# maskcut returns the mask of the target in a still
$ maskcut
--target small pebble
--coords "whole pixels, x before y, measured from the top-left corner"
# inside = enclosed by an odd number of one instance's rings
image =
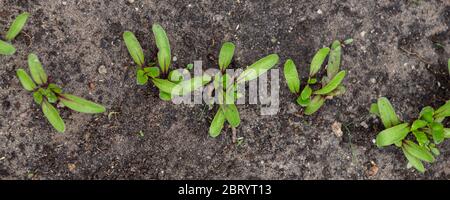
[[[98,68],[98,72],[101,74],[106,74],[107,72],[107,70],[105,66],[103,65],[102,65]]]
[[[362,31],[360,34],[361,37],[365,37],[366,33],[365,31]]]
[[[128,0],[129,3],[132,4],[136,1],[133,0]]]
[[[371,78],[370,81],[370,83],[375,84],[376,83],[376,79],[375,78]]]
[[[317,12],[318,14],[322,14],[323,12],[320,8]]]

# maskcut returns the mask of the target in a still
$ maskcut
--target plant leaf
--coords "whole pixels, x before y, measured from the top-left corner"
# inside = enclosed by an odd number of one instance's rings
[[[334,78],[330,80],[330,81],[326,86],[319,90],[314,92],[314,94],[323,95],[327,94],[335,90],[342,82],[346,75],[346,71],[340,71]]]
[[[412,125],[411,127],[411,131],[414,131],[424,127],[427,126],[428,122],[421,120],[415,120]]]
[[[174,83],[169,81],[170,80],[154,78],[152,81],[159,90],[168,94],[175,95],[179,95],[174,93],[173,94],[173,89],[175,88],[177,84]]]
[[[250,66],[243,72],[240,75],[237,80],[238,84],[239,83],[253,80],[257,78],[262,74],[266,72],[277,64],[279,60],[279,56],[276,54],[271,54],[259,60]]]
[[[285,64],[284,67],[284,75],[288,86],[290,91],[295,94],[299,93],[300,89],[300,81],[297,69],[295,64],[292,59],[288,59]]]
[[[28,63],[31,74],[31,76],[35,82],[39,85],[47,83],[47,74],[46,74],[38,57],[34,54],[30,54],[28,57]]]
[[[224,113],[226,119],[231,126],[235,128],[239,126],[240,122],[240,117],[239,112],[235,104],[222,104],[221,107]]]
[[[376,144],[378,147],[382,147],[391,145],[397,142],[401,141],[408,135],[409,131],[409,124],[407,123],[402,123],[404,124],[397,125],[393,127],[386,129],[378,134],[376,138]]]
[[[209,131],[210,136],[214,138],[220,135],[220,134],[222,130],[226,119],[225,120],[225,116],[221,108],[219,108],[210,126]]]
[[[41,92],[39,91],[35,91],[37,92],[33,92],[33,98],[36,104],[37,103],[38,105],[42,105],[41,104],[43,100],[43,96]]]
[[[63,89],[62,91],[62,88],[55,84],[52,83],[48,85],[48,88],[55,93],[58,94],[62,93]]]
[[[318,83],[317,78],[309,78],[308,80],[308,84],[313,85],[317,83],[317,81]]]
[[[339,72],[339,70],[341,63],[341,55],[342,49],[340,41],[336,40],[337,41],[334,41],[331,47],[328,63],[327,72],[327,77],[332,78]]]
[[[420,117],[419,118],[424,120],[430,123],[433,122],[434,109],[432,107],[428,106],[422,109],[420,113]]]
[[[388,99],[384,97],[382,97],[378,99],[378,110],[379,108],[380,117],[386,129],[397,125],[400,124],[400,121],[396,114],[394,109]]]
[[[21,31],[26,23],[28,18],[30,14],[28,12],[24,12],[17,16],[16,18],[11,25],[6,35],[5,39],[8,41],[10,41],[14,39]]]
[[[170,94],[160,91],[159,94],[160,99],[164,101],[168,101],[172,100],[172,96]]]
[[[171,63],[171,59],[170,55],[167,50],[163,49],[160,49],[157,55],[158,59],[158,62],[162,72],[165,73],[167,73],[169,69]]]
[[[51,103],[56,103],[58,99],[54,92],[50,89],[48,88],[44,90],[41,90],[41,93],[46,97],[48,102]]]
[[[312,88],[308,85],[307,84],[301,93],[301,95],[300,96],[302,100],[306,100],[310,99],[310,98],[312,94]]]
[[[152,78],[156,78],[160,76],[160,69],[157,67],[146,67],[148,68],[144,68],[144,72],[148,74],[148,76],[150,76]]]
[[[305,114],[307,115],[311,115],[318,111],[323,105],[325,101],[325,98],[319,95],[318,96],[314,96],[311,101],[307,106],[305,110]]]
[[[311,62],[310,71],[309,77],[313,77],[321,69],[323,62],[324,64],[325,59],[328,55],[330,51],[330,48],[326,47],[321,49],[316,53]]]
[[[341,85],[339,85],[336,89],[331,92],[325,95],[329,96],[333,96],[331,97],[338,96],[345,94],[346,90],[347,90],[345,86]]]
[[[380,115],[378,105],[377,103],[373,103],[372,105],[371,103],[370,112],[370,113],[375,115],[379,117],[380,117]]]
[[[450,138],[450,128],[444,128],[444,137],[448,139]]]
[[[430,162],[428,163],[434,162],[435,159],[431,153],[426,149],[425,148],[418,145],[411,141],[407,140],[406,140],[404,144],[404,149],[410,154],[419,159],[423,161]]]
[[[136,72],[136,76],[137,84],[140,85],[145,85],[148,81],[149,78],[148,77],[145,73],[144,70],[140,69],[139,68]]]
[[[310,104],[311,100],[310,98],[306,99],[302,99],[301,95],[297,98],[296,102],[298,102],[296,103],[303,107],[306,107]]]
[[[9,43],[8,43],[4,41],[0,40],[0,55],[13,55],[16,51],[15,47]]]
[[[123,38],[129,53],[133,59],[136,64],[140,67],[142,67],[143,66],[145,62],[145,58],[142,47],[141,46],[139,42],[133,33],[129,31],[125,31],[123,35]]]
[[[75,96],[70,94],[60,94],[60,100],[64,105],[73,110],[76,111],[83,113],[88,113],[93,114],[98,113],[102,113],[106,111],[105,107],[101,105],[85,99],[80,97]]]
[[[175,94],[183,96],[192,92],[200,88],[206,84],[210,81],[211,81],[211,77],[210,76],[205,74],[205,75],[197,77],[195,77],[191,79],[183,81],[176,85],[172,91],[172,94]]]
[[[44,115],[53,127],[59,132],[61,132],[61,133],[65,131],[65,125],[63,120],[60,116],[58,110],[48,102],[47,101],[43,101],[42,106],[42,110],[44,114]]]
[[[172,81],[170,82],[178,83],[182,81],[183,81],[184,77],[182,72],[179,71],[179,69],[175,70],[174,70],[169,73],[168,80]],[[189,73],[188,71],[187,73]]]
[[[424,132],[420,131],[413,131],[413,133],[416,139],[420,146],[424,146],[429,144],[429,140],[427,136]]]
[[[230,42],[227,42],[223,44],[219,54],[219,67],[221,71],[223,71],[228,67],[231,62],[234,55],[235,47],[235,45],[234,44]]]
[[[402,147],[403,152],[405,156],[411,165],[420,172],[423,173],[425,172],[425,169],[422,162],[417,158],[412,155],[406,151],[404,147]]]
[[[18,69],[16,72],[17,76],[19,79],[21,83],[25,90],[29,91],[33,91],[37,87],[36,85],[28,74],[24,69]]]
[[[158,50],[159,48],[158,57],[159,63],[162,70],[165,74],[167,72],[171,63],[171,52],[169,40],[165,31],[162,26],[158,24],[153,24],[152,29],[155,39]]]
[[[450,115],[450,100],[448,101],[444,104],[444,105],[437,109],[434,113],[434,118],[442,118],[449,117]]]
[[[435,144],[440,144],[445,139],[444,126],[440,123],[436,122],[432,122],[430,125],[430,127],[432,132],[432,136]]]

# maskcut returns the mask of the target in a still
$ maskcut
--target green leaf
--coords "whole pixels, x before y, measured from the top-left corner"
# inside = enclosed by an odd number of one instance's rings
[[[424,127],[427,126],[428,122],[421,120],[415,120],[412,125],[411,127],[411,131],[414,131]]]
[[[342,49],[340,41],[336,40],[337,41],[334,41],[331,47],[328,63],[327,72],[327,76],[330,78],[334,77],[339,71],[339,70],[341,63],[341,54]]]
[[[222,104],[221,107],[224,113],[226,119],[231,126],[235,128],[239,126],[240,122],[240,117],[239,112],[235,104]]]
[[[56,95],[51,89],[48,88],[44,90],[41,90],[42,94],[46,97],[48,102],[51,103],[56,103],[58,99]]]
[[[37,87],[36,85],[28,74],[24,69],[18,69],[16,73],[23,87],[28,91],[33,91]]]
[[[8,41],[10,41],[14,39],[21,31],[26,23],[28,18],[30,14],[28,12],[24,12],[17,16],[16,18],[11,25],[6,35],[5,39]]]
[[[266,72],[277,64],[279,60],[279,56],[276,54],[271,54],[259,60],[250,66],[243,72],[240,75],[237,80],[239,80],[236,82],[240,83],[245,81],[249,81],[253,80],[257,78],[262,74]]]
[[[191,70],[194,68],[194,64],[191,63],[187,65],[186,68],[186,69]]]
[[[144,65],[145,61],[145,59],[143,51],[141,46],[139,42],[133,33],[129,31],[125,31],[123,35],[124,41],[128,50],[129,53],[133,59],[136,64],[140,67],[141,67]]]
[[[432,132],[432,136],[435,144],[440,144],[445,139],[444,126],[440,123],[436,122],[432,122],[430,125],[430,127]]]
[[[235,45],[234,44],[230,42],[225,42],[227,43],[224,43],[220,51],[219,56],[219,67],[221,71],[223,71],[228,67],[231,62],[234,55],[235,47]]]
[[[293,60],[290,59],[288,60],[287,60],[284,66],[284,75],[289,88],[291,92],[295,94],[300,92],[300,81],[297,69],[295,63],[294,64]]]
[[[160,76],[160,69],[157,67],[146,67],[148,68],[144,68],[144,72],[149,76],[152,78],[156,78]]]
[[[221,108],[219,108],[210,126],[209,131],[210,136],[214,138],[220,135],[221,132],[224,126],[225,120],[225,116]]]
[[[429,144],[429,140],[427,136],[424,132],[420,131],[413,131],[413,133],[416,139],[420,146],[425,146]]]
[[[407,140],[406,140],[403,146],[404,146],[405,151],[409,152],[408,153],[421,160],[429,163],[434,162],[435,158],[433,157],[432,153],[423,147],[420,146],[411,141]]]
[[[183,74],[178,70],[174,70],[170,72],[168,78],[168,80],[173,81],[171,82],[177,83],[181,82],[184,78]],[[188,71],[187,73],[189,73]]]
[[[437,109],[434,113],[434,118],[442,118],[449,117],[450,115],[450,100],[448,101],[444,104],[444,105]]]
[[[311,100],[310,98],[304,99],[302,99],[301,95],[297,98],[296,102],[298,102],[296,103],[303,107],[306,107],[310,104]]]
[[[307,115],[311,115],[318,111],[323,105],[325,101],[325,98],[319,95],[314,97],[313,97],[311,101],[307,106],[305,110],[305,114]]]
[[[379,117],[380,117],[380,115],[378,105],[377,103],[373,103],[372,105],[371,103],[370,112],[370,113],[375,115]]]
[[[205,74],[206,75],[204,75],[200,77],[194,77],[191,79],[180,82],[172,91],[172,94],[175,94],[183,96],[192,92],[200,88],[206,84],[210,81],[211,81],[211,77],[210,76]]]
[[[171,63],[171,51],[170,47],[169,40],[163,27],[158,24],[153,24],[152,29],[156,42],[157,48],[159,49],[158,56],[158,60],[161,68],[163,72],[164,73],[168,72],[169,67]]]
[[[384,97],[382,97],[378,99],[378,107],[380,115],[380,117],[386,129],[394,126],[400,124],[400,121],[396,114],[394,109],[388,99]]]
[[[152,81],[159,90],[168,94],[174,95],[178,95],[179,94],[172,93],[173,89],[175,88],[177,84],[174,83],[169,81],[170,80],[154,78]]]
[[[321,49],[316,53],[311,62],[310,71],[309,77],[313,77],[321,68],[325,60],[325,59],[328,55],[330,51],[330,48],[326,47]]]
[[[331,80],[326,86],[319,90],[314,92],[314,94],[323,95],[327,94],[331,92],[337,88],[342,82],[346,75],[346,71],[341,71],[332,79]]]
[[[306,86],[301,93],[300,97],[301,97],[302,100],[306,100],[310,99],[310,98],[312,94],[312,88],[308,85],[306,85]]]
[[[41,92],[39,91],[35,91],[37,92],[33,92],[33,98],[36,104],[37,103],[38,105],[42,105],[41,104],[43,100],[43,96]]]
[[[412,155],[406,151],[404,147],[402,147],[403,152],[405,156],[411,165],[420,172],[423,173],[425,172],[425,169],[422,162],[417,158]]]
[[[16,51],[15,47],[9,43],[8,43],[4,41],[0,40],[0,55],[13,55]]]
[[[317,83],[318,82],[316,78],[309,78],[308,80],[308,84],[313,85]]]
[[[145,85],[148,81],[149,78],[148,77],[145,73],[144,70],[140,69],[139,68],[136,72],[136,76],[137,84],[140,85]]]
[[[55,84],[52,83],[48,85],[48,89],[49,89],[55,93],[58,94],[62,93],[63,89],[62,91],[62,88]]]
[[[436,147],[431,147],[430,150],[435,156],[439,156],[440,154],[440,153],[439,149],[435,148]]]
[[[448,139],[450,138],[450,128],[444,128],[444,137]]]
[[[64,105],[73,110],[76,111],[83,113],[88,113],[93,114],[98,113],[102,113],[106,111],[105,107],[101,105],[87,100],[83,98],[68,94],[61,94],[59,99]]]
[[[62,133],[63,132],[65,131],[65,125],[63,120],[60,116],[58,110],[48,102],[47,101],[43,101],[42,106],[42,110],[44,114],[44,115],[50,123],[57,131]]]
[[[168,101],[172,100],[172,96],[170,94],[160,91],[159,94],[160,99],[164,101]]]
[[[430,123],[433,122],[434,109],[432,107],[428,106],[426,107],[425,107],[421,110],[420,114],[420,118]]]
[[[47,74],[46,74],[38,57],[34,54],[30,54],[28,57],[28,63],[31,74],[31,76],[35,82],[39,85],[47,83]]]
[[[376,138],[376,144],[378,147],[382,147],[391,145],[397,142],[401,141],[408,135],[409,131],[409,124],[407,123],[402,123],[404,124],[397,125],[393,127],[386,129],[378,134]]]

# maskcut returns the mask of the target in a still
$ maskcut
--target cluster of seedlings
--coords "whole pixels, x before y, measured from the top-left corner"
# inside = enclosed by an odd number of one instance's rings
[[[235,51],[235,44],[226,41],[222,46],[219,53],[218,70],[215,74],[206,74],[188,79],[184,78],[190,73],[193,65],[188,65],[186,69],[171,69],[172,56],[169,40],[164,29],[159,24],[154,24],[152,28],[158,53],[155,60],[146,62],[142,47],[133,33],[129,31],[124,32],[123,38],[127,48],[136,65],[136,80],[138,85],[144,85],[151,81],[159,90],[159,97],[166,102],[177,96],[184,96],[206,85],[211,85],[208,95],[210,99],[209,104],[212,110],[217,103],[217,109],[209,129],[209,135],[214,138],[220,135],[226,122],[234,129],[240,125],[241,120],[236,101],[243,96],[238,89],[246,82],[254,80],[278,64],[279,56],[275,53],[262,58],[252,64],[241,73],[231,74],[226,71],[232,62]],[[431,107],[424,107],[420,113],[419,118],[411,123],[403,123],[397,116],[390,102],[384,96],[371,106],[370,112],[380,117],[386,129],[378,134],[376,141],[378,148],[393,145],[401,148],[408,161],[408,166],[416,168],[419,172],[425,172],[423,162],[434,162],[436,157],[440,154],[437,145],[443,142],[445,138],[450,138],[450,128],[445,128],[443,124],[444,119],[450,116],[450,99],[446,104],[435,110]],[[303,81],[304,86],[301,90],[302,81],[293,60],[288,59],[284,65],[284,75],[290,91],[299,97],[295,100],[300,106],[305,107],[305,115],[311,115],[318,111],[324,104],[326,100],[344,94],[346,90],[342,83],[346,75],[346,71],[340,70],[343,47],[351,43],[351,39],[344,41],[334,41],[331,46],[320,49],[311,60],[308,78]],[[31,76],[23,69],[17,69],[17,75],[21,84],[27,91],[31,92],[35,102],[40,105],[45,116],[53,127],[59,132],[65,132],[65,125],[56,107],[67,107],[75,111],[93,114],[107,111],[104,106],[64,92],[62,88],[50,80],[43,68],[41,63],[35,54],[29,54],[28,59],[28,65]],[[22,13],[15,19],[3,40],[0,40],[0,55],[12,55],[17,51],[11,42],[21,31],[29,17],[29,13]],[[450,74],[450,59],[448,60],[448,68]],[[328,58],[328,64],[324,64]]]

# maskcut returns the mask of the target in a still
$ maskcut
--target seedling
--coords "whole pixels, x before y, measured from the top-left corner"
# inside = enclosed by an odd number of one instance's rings
[[[244,95],[239,94],[238,87],[247,82],[256,79],[261,75],[265,73],[277,64],[279,60],[278,54],[271,54],[259,60],[251,65],[239,75],[231,75],[226,73],[226,70],[231,63],[234,55],[235,45],[230,42],[225,42],[222,47],[219,54],[219,66],[220,72],[215,75],[213,85],[219,107],[211,124],[209,131],[210,137],[215,137],[219,136],[224,126],[225,122],[228,122],[233,129],[239,126],[241,121],[239,112],[235,102],[238,99]]]
[[[16,18],[11,25],[9,29],[4,37],[5,41],[0,39],[0,55],[12,55],[16,52],[16,48],[11,44],[12,40],[20,33],[27,21],[30,14],[26,12],[24,12],[16,17]]]
[[[137,85],[146,85],[150,79],[153,83],[160,91],[159,95],[162,100],[169,101],[176,95],[182,96],[194,90],[199,88],[210,81],[211,77],[207,76],[199,77],[188,80],[184,80],[184,75],[190,72],[187,70],[174,70],[170,71],[171,61],[171,52],[169,40],[164,29],[158,24],[153,24],[152,29],[158,50],[157,56],[158,68],[156,62],[153,61],[146,64],[142,48],[139,42],[133,33],[127,30],[123,35],[124,40],[128,50],[136,65],[137,65],[136,73]],[[178,88],[177,85],[183,85]]]
[[[63,92],[62,88],[54,83],[51,82],[43,68],[41,63],[35,54],[30,54],[28,57],[28,64],[31,76],[23,69],[17,69],[17,76],[25,89],[33,94],[34,101],[41,106],[44,115],[52,126],[59,132],[65,132],[65,124],[62,118],[60,117],[59,112],[52,104],[60,103],[65,106],[75,111],[92,114],[105,112],[106,110],[103,106],[73,95]]]
[[[305,112],[306,115],[311,115],[318,111],[322,107],[326,100],[345,93],[346,89],[342,84],[342,82],[346,75],[346,71],[340,71],[342,49],[342,45],[340,41],[334,41],[330,48],[326,47],[321,49],[316,53],[311,62],[309,76],[305,86],[302,91],[300,87],[301,85],[299,75],[295,64],[292,59],[288,59],[284,66],[284,74],[290,91],[295,94],[298,95],[297,102],[301,107],[306,107]],[[317,77],[327,56],[328,58],[328,64],[326,70],[326,74],[319,82]],[[349,39],[344,42],[344,44],[350,44],[353,39]],[[317,88],[317,90],[313,89]]]
[[[376,138],[376,145],[379,147],[394,145],[402,149],[403,152],[408,161],[408,167],[413,167],[420,172],[425,172],[425,168],[422,162],[426,162],[431,163],[435,161],[435,156],[440,154],[437,145],[443,142],[445,138],[450,138],[450,128],[444,128],[443,122],[445,118],[450,116],[450,100],[436,110],[429,106],[422,109],[420,113],[419,118],[411,123],[403,122],[397,116],[394,109],[388,99],[384,97],[382,97],[375,103],[371,105],[370,112],[380,118],[385,128],[385,130],[379,133]]]

